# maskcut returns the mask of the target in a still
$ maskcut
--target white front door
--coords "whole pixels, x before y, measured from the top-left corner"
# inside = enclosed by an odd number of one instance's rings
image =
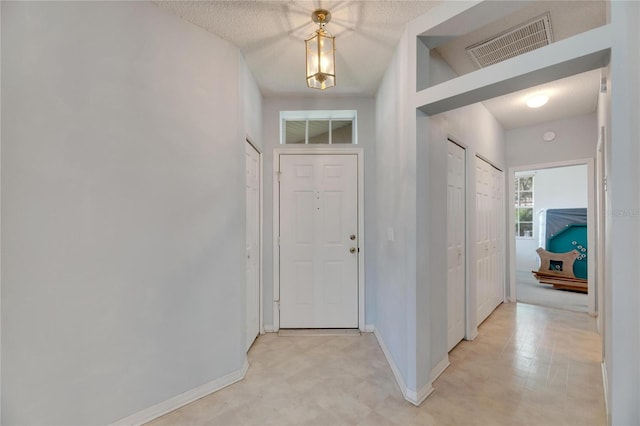
[[[463,339],[465,334],[465,287],[466,269],[465,208],[466,186],[465,179],[465,150],[454,142],[449,141],[447,167],[448,172],[447,187],[447,294],[448,306],[447,339],[449,352]]]
[[[476,157],[476,269],[477,325],[484,321],[503,300],[504,285],[502,269],[504,253],[502,249],[502,238],[504,225],[503,202],[503,172],[495,168],[484,160]]]
[[[280,154],[280,225],[280,328],[358,328],[358,166],[357,155],[300,155]]]
[[[259,288],[260,278],[260,185],[261,180],[260,161],[259,154],[252,145],[246,142],[246,267],[246,350],[250,347],[260,331],[260,323],[259,319],[260,309],[260,292]]]

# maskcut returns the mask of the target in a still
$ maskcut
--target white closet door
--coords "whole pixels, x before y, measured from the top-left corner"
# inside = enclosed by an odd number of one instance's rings
[[[499,170],[491,166],[493,188],[492,195],[492,202],[494,215],[493,226],[495,227],[492,233],[492,249],[495,260],[493,264],[495,268],[493,284],[491,288],[492,293],[491,298],[494,308],[504,301],[505,289],[504,267],[505,263],[504,238],[505,229],[504,180],[504,172]]]
[[[483,322],[503,300],[503,291],[504,285],[502,269],[504,253],[502,247],[502,239],[504,223],[503,204],[503,173],[482,159],[476,157],[476,277],[477,325]]]
[[[448,148],[447,171],[448,169],[447,190],[447,294],[448,307],[447,338],[449,351],[463,339],[465,334],[465,307],[466,303],[465,292],[466,263],[465,200],[466,196],[465,169],[465,150],[454,142],[448,141]]]
[[[358,328],[358,232],[357,155],[286,155],[280,155],[280,328]]]
[[[259,153],[247,142],[246,147],[246,232],[246,307],[246,349],[248,350],[260,331],[260,323],[259,319],[260,309],[260,291],[259,286],[260,280],[259,276],[260,272],[260,185],[261,178]]]

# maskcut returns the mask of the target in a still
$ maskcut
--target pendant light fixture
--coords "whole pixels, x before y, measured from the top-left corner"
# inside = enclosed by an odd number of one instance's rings
[[[331,18],[331,13],[323,9],[317,9],[312,14],[312,20],[320,26],[305,42],[306,48],[306,78],[308,87],[323,90],[335,86],[336,82],[335,73],[335,37],[326,31],[325,27]]]

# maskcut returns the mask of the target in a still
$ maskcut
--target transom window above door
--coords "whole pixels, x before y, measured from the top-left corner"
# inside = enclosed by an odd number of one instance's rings
[[[281,111],[280,115],[281,127],[281,144],[295,144],[299,145],[326,144],[357,144],[357,111],[353,110],[309,110],[307,111]]]

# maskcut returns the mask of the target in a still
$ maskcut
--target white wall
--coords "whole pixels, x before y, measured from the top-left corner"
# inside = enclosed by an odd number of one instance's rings
[[[447,81],[454,78],[458,77],[458,75],[448,64],[442,57],[436,49],[430,49],[429,54],[429,86],[433,86]]]
[[[481,104],[477,104],[429,117],[410,107],[411,98],[405,95],[413,87],[406,82],[415,80],[408,71],[414,63],[408,52],[415,52],[415,41],[405,35],[378,91],[376,106],[376,128],[378,193],[378,305],[376,329],[387,347],[410,393],[414,392],[419,402],[430,387],[430,381],[447,359],[446,308],[446,261],[446,222],[447,138],[451,137],[467,147],[468,175],[468,209],[469,235],[474,235],[475,181],[475,155],[479,154],[504,170],[505,137],[503,128]],[[470,276],[470,288],[475,289],[475,281]],[[470,318],[473,328],[475,333],[475,319]],[[473,297],[468,303],[476,303]]]
[[[263,150],[264,144],[262,132],[263,132],[262,123],[262,109],[263,99],[258,86],[246,63],[245,59],[239,53],[240,57],[240,107],[242,111],[241,116],[243,120],[244,132],[244,136],[249,138],[255,146]]]
[[[606,273],[607,287],[605,299],[607,351],[605,357],[607,376],[609,380],[608,397],[611,423],[615,425],[640,424],[640,333],[640,288],[637,277],[640,260],[638,245],[640,238],[640,194],[638,190],[640,154],[638,139],[640,132],[640,54],[637,41],[640,37],[640,2],[623,2],[613,1],[611,5],[611,22],[613,29],[611,61],[611,166],[608,178],[608,195],[610,203],[607,213],[608,228],[606,245],[611,249],[607,257]]]
[[[446,251],[447,237],[445,224],[447,220],[447,185],[447,139],[451,138],[466,148],[466,168],[467,178],[466,209],[467,231],[466,235],[467,253],[467,305],[476,307],[476,256],[475,252],[476,230],[475,224],[476,212],[476,176],[475,157],[479,155],[501,170],[505,171],[505,133],[502,127],[481,103],[467,106],[430,117],[430,130],[427,140],[426,135],[419,138],[419,142],[428,143],[431,151],[428,165],[429,169],[428,206],[430,218],[429,251],[429,270],[423,279],[430,282],[431,289],[430,308],[432,320],[431,343],[430,347],[432,363],[431,368],[435,367],[437,362],[447,355],[447,336],[446,332],[447,316],[446,268],[441,267],[447,264]],[[474,338],[477,332],[476,309],[469,309],[467,317],[467,338]]]
[[[363,246],[365,263],[365,304],[366,324],[375,324],[375,297],[376,275],[375,270],[376,260],[375,245],[376,190],[375,167],[376,155],[374,141],[374,98],[328,97],[323,93],[309,90],[309,95],[303,98],[297,97],[288,97],[282,98],[268,97],[264,99],[262,120],[264,128],[263,138],[264,154],[264,232],[263,307],[265,328],[270,329],[273,325],[273,179],[274,175],[273,164],[273,149],[280,147],[280,112],[302,110],[357,110],[357,147],[363,148],[365,168],[364,197],[364,208],[365,248]],[[353,144],[341,147],[353,147]],[[334,146],[339,149],[341,145]]]
[[[476,310],[470,307],[476,306],[475,259],[475,157],[478,155],[505,171],[505,138],[504,129],[482,104],[477,103],[428,117],[418,110],[417,123],[418,164],[428,166],[418,168],[417,214],[419,237],[417,248],[418,266],[417,282],[420,304],[418,308],[418,347],[423,354],[419,354],[418,379],[420,384],[430,381],[441,372],[448,359],[447,348],[447,312],[446,269],[446,248],[447,238],[445,225],[447,220],[446,194],[447,170],[447,142],[449,137],[466,148],[467,192],[466,204],[467,278],[466,288],[467,296],[466,339],[473,339],[477,334]],[[425,46],[434,39],[422,38],[426,45],[416,44],[418,64],[409,63],[409,69],[416,68],[416,78],[410,72],[409,81],[417,81],[417,89],[423,89],[426,81],[432,86],[458,76],[434,49],[425,53]],[[413,31],[423,34],[425,29],[434,30],[439,23],[430,28],[428,14],[413,21]],[[463,27],[478,24],[483,18],[474,14],[477,19],[473,19]],[[420,75],[422,69],[429,69],[428,77]],[[417,96],[412,106],[421,108]],[[447,33],[458,31],[460,27],[446,29]],[[442,29],[435,29],[437,34],[442,36]]]
[[[506,156],[507,166],[521,168],[532,165],[591,158],[595,157],[598,133],[597,116],[596,112],[588,114],[506,131]],[[538,257],[535,251],[538,247],[538,217],[537,212],[543,208],[554,208],[587,207],[587,197],[586,193],[588,182],[587,171],[585,166],[583,185],[573,188],[563,187],[563,191],[558,191],[557,187],[551,186],[549,193],[556,194],[563,194],[554,207],[544,207],[537,198],[539,189],[536,176],[536,189],[534,215],[534,239],[516,239],[515,245],[516,259],[516,271],[530,271],[538,268]],[[555,141],[547,142],[542,139],[542,135],[550,130],[556,133]],[[571,201],[570,194],[582,194],[584,192],[584,203]],[[545,180],[544,173],[541,177],[543,186]],[[512,226],[511,219],[508,226]]]
[[[605,300],[605,320],[606,374],[608,378],[607,395],[611,423],[616,425],[640,423],[640,352],[640,314],[637,307],[640,302],[640,289],[633,277],[637,276],[638,255],[637,242],[640,238],[640,195],[637,190],[640,156],[640,149],[637,140],[640,129],[640,58],[638,46],[634,41],[640,39],[640,3],[619,1],[607,3],[611,10],[611,25],[600,31],[592,32],[583,39],[597,38],[604,50],[611,45],[611,164],[608,185],[607,238]],[[521,2],[491,2],[485,1],[475,6],[471,3],[450,3],[416,19],[408,41],[411,47],[407,69],[396,71],[399,76],[406,71],[411,86],[416,80],[416,61],[410,60],[417,45],[411,42],[412,36],[425,35],[436,38],[454,34],[460,27],[467,31],[469,27],[459,24],[467,19],[473,22],[488,18],[494,20],[505,10]],[[415,107],[420,108],[430,105],[442,106],[455,97],[449,94],[442,94],[443,84],[438,90],[424,90],[415,95]],[[554,49],[557,58],[549,58],[563,73],[568,69],[583,69],[576,53],[562,48]],[[528,63],[523,57],[520,70],[510,70],[523,82],[533,77],[540,78],[544,72],[536,64]],[[464,79],[466,94],[456,99],[463,101],[467,93],[486,91],[487,85],[496,83],[487,72],[485,82],[473,82],[474,74]],[[519,161],[528,158],[532,163],[549,162],[538,158],[540,152],[532,148],[523,152],[523,159],[507,158],[507,166],[531,164]],[[412,108],[400,109],[397,123],[409,122],[408,130],[412,132],[414,112]],[[422,316],[417,320],[418,332],[426,342],[430,342],[428,318],[426,324],[421,322]],[[512,86],[513,80],[505,62],[504,75],[497,76],[497,85]],[[555,152],[563,157],[559,161],[578,154],[572,149]],[[429,127],[422,122],[428,120],[418,114],[417,131]],[[420,54],[421,66],[428,55]],[[589,149],[590,154],[581,158],[593,157],[593,149]],[[414,87],[409,87],[408,91],[413,98]],[[605,38],[609,30],[613,39]],[[476,9],[490,14],[476,13]],[[462,83],[456,81],[446,87]],[[399,95],[388,99],[403,97]]]
[[[220,39],[163,11],[151,3],[129,2],[2,2],[2,184],[2,424],[108,424],[239,369],[244,364],[244,136],[240,104],[240,68],[238,50]],[[259,123],[245,119],[247,132],[260,134]],[[256,100],[255,90],[243,91],[243,95]]]
[[[595,156],[598,131],[596,112],[590,114],[554,121],[532,126],[506,130],[506,159],[507,167],[515,167],[579,159],[594,158]],[[556,133],[556,139],[551,142],[545,142],[541,135],[550,130]]]
[[[564,167],[518,172],[515,176],[534,174],[533,238],[516,238],[516,270],[526,272],[538,269],[538,255],[535,250],[540,246],[539,242],[540,218],[539,211],[543,209],[582,208],[588,208],[588,174],[586,165]],[[508,224],[513,226],[513,221]]]
[[[408,90],[405,75],[408,58],[406,36],[400,42],[376,95],[376,116],[375,125],[377,198],[376,203],[376,233],[377,237],[375,274],[377,278],[377,291],[376,332],[387,348],[389,356],[405,386],[416,391],[415,364],[416,352],[415,321],[415,248],[416,220],[415,193],[416,145],[407,138],[406,115],[411,112],[406,110],[406,96]]]

